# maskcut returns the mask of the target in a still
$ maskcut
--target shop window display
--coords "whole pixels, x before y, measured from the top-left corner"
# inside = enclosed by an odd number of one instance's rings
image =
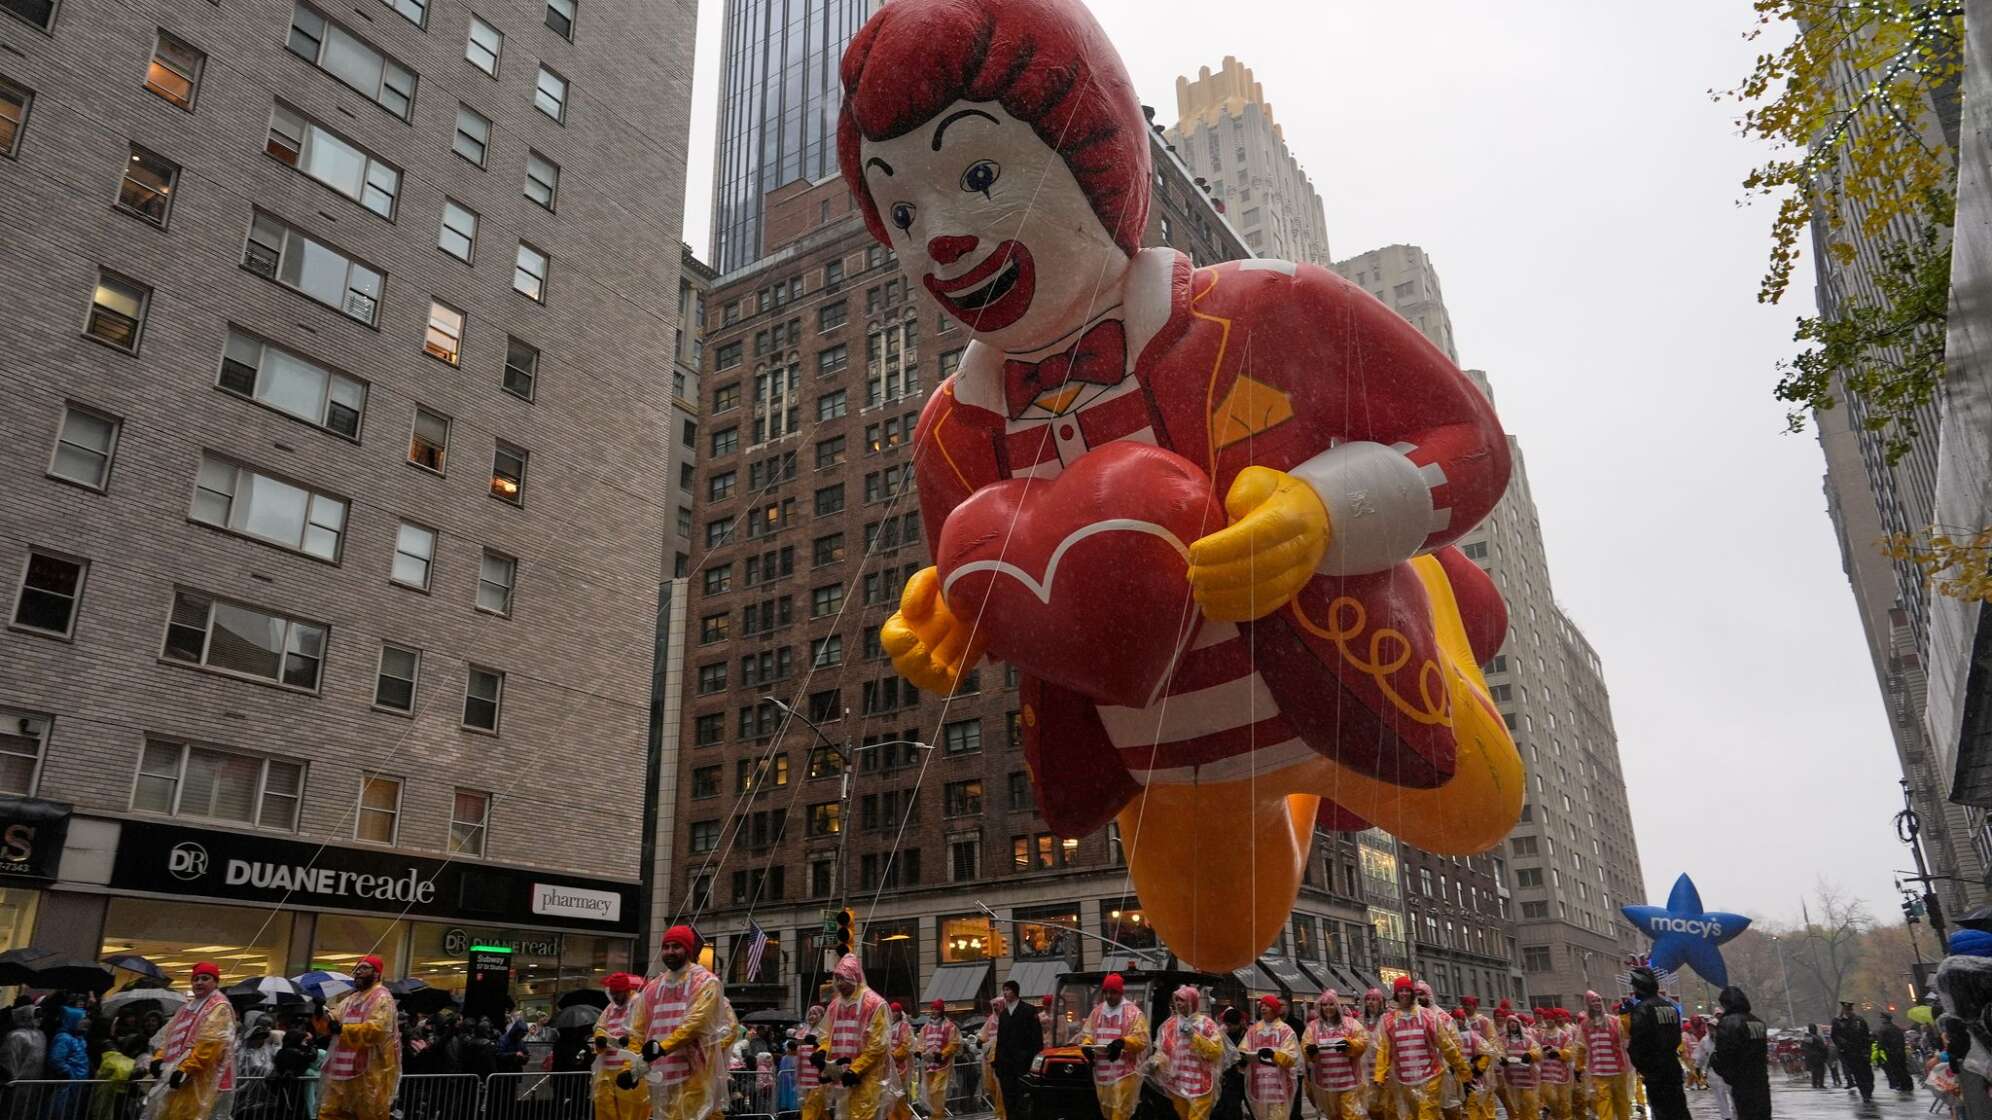
[[[413,923],[391,919],[329,914],[319,914],[316,919],[310,968],[349,972],[359,959],[370,954],[380,957],[384,965],[382,977],[390,980],[406,976],[408,929]]]
[[[224,985],[252,977],[285,974],[292,933],[293,914],[264,907],[237,907],[114,897],[107,907],[100,957],[132,953],[154,962],[183,987],[185,971],[200,960],[211,960],[220,967]],[[8,890],[0,901],[0,911],[13,902],[12,895],[32,893]],[[25,940],[26,925],[17,928],[16,938]],[[327,919],[320,917],[320,930]],[[32,906],[25,913],[32,918]],[[0,912],[0,923],[7,917]]]

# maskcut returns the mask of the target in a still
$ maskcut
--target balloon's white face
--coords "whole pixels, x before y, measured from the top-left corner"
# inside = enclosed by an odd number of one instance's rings
[[[943,311],[971,329],[980,340],[1010,353],[1026,353],[1058,343],[1118,298],[1119,282],[1131,261],[1093,211],[1067,163],[1024,122],[1009,115],[998,102],[956,102],[929,121],[896,139],[862,144],[864,179],[903,266]]]

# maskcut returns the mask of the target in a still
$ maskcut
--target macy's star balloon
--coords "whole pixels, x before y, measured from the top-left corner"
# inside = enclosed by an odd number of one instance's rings
[[[1072,838],[1115,822],[1148,920],[1181,959],[1210,970],[1246,965],[1278,936],[1292,908],[1315,827],[1382,827],[1430,851],[1467,855],[1499,843],[1517,820],[1525,786],[1519,756],[1478,669],[1503,643],[1506,610],[1489,577],[1453,547],[1502,497],[1511,470],[1507,441],[1486,398],[1418,330],[1355,286],[1315,265],[1256,259],[1199,267],[1171,248],[1143,248],[1153,181],[1149,131],[1122,61],[1078,0],[892,0],[868,19],[842,60],[841,168],[865,221],[941,311],[973,332],[955,373],[930,396],[916,430],[914,473],[935,565],[914,576],[880,636],[898,671],[921,688],[947,695],[986,653],[1020,669],[1023,747],[1049,827]]]
[[[1693,881],[1683,872],[1673,886],[1666,906],[1624,905],[1621,912],[1634,927],[1654,941],[1648,960],[1654,969],[1678,972],[1684,964],[1713,986],[1728,986],[1726,964],[1718,948],[1740,934],[1750,923],[1750,918],[1733,913],[1706,911]]]

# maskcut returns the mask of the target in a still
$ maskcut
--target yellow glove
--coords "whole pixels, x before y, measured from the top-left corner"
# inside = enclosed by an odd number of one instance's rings
[[[981,659],[987,636],[974,633],[973,622],[955,616],[941,596],[937,569],[929,565],[909,580],[902,593],[900,608],[881,626],[881,644],[900,674],[921,689],[943,695],[950,694],[959,678]]]
[[[1232,525],[1191,543],[1188,577],[1206,616],[1215,621],[1248,621],[1263,618],[1284,606],[1313,577],[1332,536],[1326,507],[1306,481],[1270,468],[1251,466],[1237,474],[1225,501]]]

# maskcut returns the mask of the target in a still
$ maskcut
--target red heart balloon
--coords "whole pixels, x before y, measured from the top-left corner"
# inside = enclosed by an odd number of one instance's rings
[[[1207,475],[1191,461],[1154,445],[1120,441],[1089,451],[1053,480],[1013,479],[980,488],[948,515],[937,545],[936,560],[945,600],[958,617],[977,620],[990,654],[1032,675],[1107,704],[1144,707],[1153,701],[1203,620],[1187,582],[1187,546],[1228,523]]]

